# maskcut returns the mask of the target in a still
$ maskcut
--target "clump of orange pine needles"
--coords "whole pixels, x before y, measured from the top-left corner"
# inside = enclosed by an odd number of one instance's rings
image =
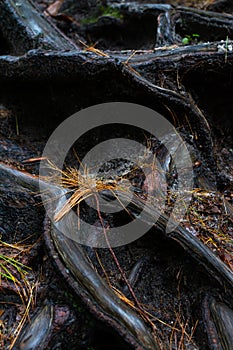
[[[55,216],[54,218],[55,222],[60,220],[73,208],[80,205],[84,201],[90,197],[95,197],[97,194],[107,190],[119,200],[118,196],[116,195],[116,191],[120,191],[122,192],[129,193],[129,187],[126,180],[125,182],[121,177],[120,181],[116,179],[115,180],[109,179],[100,179],[96,178],[96,174],[91,174],[86,167],[82,166],[82,170],[75,167],[67,167],[61,170],[54,164],[49,161],[49,166],[53,173],[54,174],[45,179],[53,183],[60,185],[68,190],[67,194],[72,194],[67,200],[65,204]]]

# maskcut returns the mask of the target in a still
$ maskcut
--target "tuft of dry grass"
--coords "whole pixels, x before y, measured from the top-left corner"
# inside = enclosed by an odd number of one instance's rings
[[[131,199],[132,193],[135,197],[139,197],[141,201],[146,201],[148,205],[158,205],[158,208],[161,208],[161,196],[164,190],[159,183],[160,178],[165,176],[164,171],[156,166],[156,157],[154,154],[152,162],[147,163],[143,156],[138,161],[138,165],[127,170],[127,174],[117,175],[113,179],[106,176],[98,177],[94,169],[89,169],[81,163],[78,156],[75,151],[75,155],[80,165],[80,168],[66,166],[62,169],[60,169],[52,162],[46,159],[49,170],[51,174],[43,179],[44,180],[67,189],[67,194],[70,195],[65,204],[54,217],[55,222],[61,220],[72,208],[77,207],[77,211],[79,212],[79,207],[81,203],[90,197],[93,197],[96,201],[96,195],[104,191],[109,191],[118,201],[124,210],[127,210],[119,198],[119,194],[123,193]],[[130,177],[132,180],[135,176],[135,172],[139,170],[141,166],[148,170],[149,174],[147,177],[147,184],[137,192],[134,191],[134,187],[130,183]],[[154,194],[156,191],[156,197]]]
[[[28,252],[32,247],[32,245],[24,245],[19,243],[11,244],[1,241],[0,242],[0,289],[10,290],[19,295],[21,301],[21,305],[16,304],[17,309],[21,309],[14,326],[9,328],[6,322],[1,320],[1,316],[4,317],[5,309],[2,309],[0,315],[0,343],[3,348],[11,350],[14,346],[21,331],[26,321],[29,317],[29,310],[35,306],[36,282],[32,269],[21,262],[23,255]]]
[[[95,197],[97,194],[107,190],[109,191],[120,201],[115,192],[118,191],[129,193],[129,187],[123,179],[121,181],[109,179],[96,179],[96,174],[91,174],[87,168],[83,166],[83,172],[74,167],[66,167],[65,169],[61,170],[54,165],[53,163],[49,162],[49,165],[54,174],[46,179],[50,182],[52,182],[66,188],[71,195],[59,212],[54,217],[55,222],[60,220],[73,208],[80,205],[84,201],[90,197]]]
[[[30,248],[26,245],[14,244],[9,244],[0,240],[0,286],[3,279],[7,280],[13,283],[15,287],[15,290],[17,290],[23,303],[27,300],[27,298],[30,293],[30,284],[28,280],[28,276],[31,268],[27,266],[20,262],[20,259],[25,252]]]

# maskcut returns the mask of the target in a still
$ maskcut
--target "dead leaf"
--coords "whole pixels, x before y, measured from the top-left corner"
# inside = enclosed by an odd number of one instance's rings
[[[233,256],[227,252],[225,252],[222,248],[219,252],[219,256],[222,261],[227,265],[228,265],[231,270],[233,271]]]
[[[49,15],[53,17],[57,16],[62,5],[64,1],[65,0],[57,0],[49,6],[46,10],[46,11]]]

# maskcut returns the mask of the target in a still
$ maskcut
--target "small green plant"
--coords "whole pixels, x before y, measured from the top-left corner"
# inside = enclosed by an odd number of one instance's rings
[[[182,40],[182,44],[187,45],[193,44],[198,42],[200,37],[200,35],[198,34],[193,34],[189,35],[185,35]]]
[[[84,310],[83,307],[78,304],[74,296],[74,295],[69,292],[65,291],[64,294],[67,299],[71,302],[73,307],[79,312],[81,313],[85,311]]]

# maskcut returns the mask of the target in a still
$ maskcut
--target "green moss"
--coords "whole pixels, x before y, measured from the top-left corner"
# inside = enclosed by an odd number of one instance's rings
[[[102,6],[101,5],[100,9],[102,12],[102,16],[110,16],[116,18],[122,19],[123,17],[123,16],[118,9],[114,8],[112,8],[109,6],[106,7]]]
[[[98,22],[99,18],[103,16],[108,16],[120,19],[124,18],[123,17],[123,16],[118,9],[110,7],[111,6],[104,7],[106,6],[100,6],[95,14],[91,17],[84,18],[80,21],[82,25],[95,23]]]

